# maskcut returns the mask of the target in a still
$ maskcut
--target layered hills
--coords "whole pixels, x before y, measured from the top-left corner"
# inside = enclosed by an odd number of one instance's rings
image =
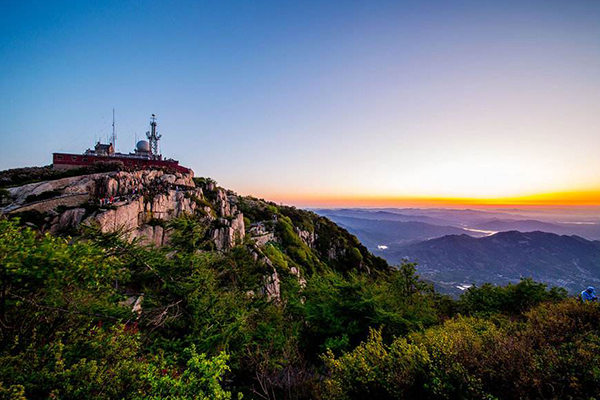
[[[593,222],[552,222],[529,219],[515,210],[508,212],[468,210],[419,209],[320,209],[316,211],[344,227],[359,238],[371,251],[387,260],[392,264],[398,264],[405,260],[417,262],[417,269],[422,276],[435,283],[439,290],[457,295],[470,286],[490,282],[502,285],[528,277],[553,285],[563,287],[574,293],[589,285],[599,283],[600,261],[598,250],[599,225]]]
[[[523,278],[530,278],[556,286],[564,287],[574,293],[581,290],[582,285],[600,285],[600,242],[587,240],[577,236],[558,235],[539,231],[528,232],[508,231],[481,238],[475,238],[465,235],[451,235],[408,245],[387,254],[389,260],[400,262],[405,259],[417,262],[422,275],[444,286],[453,287],[490,282],[502,285],[517,282]]]

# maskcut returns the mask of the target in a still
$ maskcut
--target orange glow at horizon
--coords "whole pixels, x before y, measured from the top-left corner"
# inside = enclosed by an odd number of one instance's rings
[[[529,207],[552,207],[556,206],[565,207],[600,207],[600,189],[592,190],[568,191],[517,196],[492,198],[460,197],[435,197],[413,196],[378,196],[342,195],[295,194],[264,196],[268,200],[286,204],[292,204],[309,207],[455,207],[466,206],[489,207],[512,207],[516,206]]]

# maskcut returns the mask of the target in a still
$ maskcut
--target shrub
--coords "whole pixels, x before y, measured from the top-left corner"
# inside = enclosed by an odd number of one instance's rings
[[[478,288],[474,286],[470,288],[461,296],[459,304],[460,309],[465,313],[469,314],[490,315],[500,312],[515,315],[519,314],[529,309],[534,306],[544,302],[556,302],[567,298],[567,291],[562,288],[553,287],[548,289],[546,284],[535,282],[531,278],[521,280],[518,284],[509,284],[505,286],[498,286],[487,283]]]
[[[521,399],[588,399],[600,392],[600,330],[597,321],[600,316],[600,307],[596,304],[578,304],[574,301],[568,300],[554,304],[542,304],[523,315],[524,322],[517,322],[506,319],[494,322],[478,317],[458,317],[447,321],[442,325],[411,334],[408,338],[397,338],[389,345],[385,345],[378,334],[373,334],[353,351],[336,358],[331,351],[324,357],[329,374],[321,387],[324,398],[340,399],[374,397],[381,398],[480,399],[484,398]]]
[[[0,381],[12,383],[6,390],[0,383],[0,395],[7,392],[14,396],[25,394],[29,398],[93,399],[112,399],[119,398],[150,399],[170,398],[177,399],[230,399],[232,395],[221,388],[221,381],[229,369],[227,365],[228,356],[223,353],[211,360],[202,354],[197,354],[193,346],[183,353],[187,358],[186,368],[182,368],[175,363],[169,363],[161,356],[144,356],[139,330],[133,325],[118,325],[108,328],[98,325],[74,328],[64,331],[48,342],[40,337],[29,345],[26,350],[13,355],[3,353],[0,357]]]

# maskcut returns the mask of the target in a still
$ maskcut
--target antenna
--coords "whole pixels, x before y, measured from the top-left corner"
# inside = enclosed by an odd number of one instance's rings
[[[115,119],[115,110],[113,107],[113,113],[112,130],[112,134],[110,142],[113,146],[113,149],[117,150],[116,149],[116,138]]]
[[[155,156],[159,155],[158,147],[158,143],[162,135],[158,133],[157,129],[156,115],[152,113],[150,125],[152,130],[145,133],[149,141],[151,153]]]

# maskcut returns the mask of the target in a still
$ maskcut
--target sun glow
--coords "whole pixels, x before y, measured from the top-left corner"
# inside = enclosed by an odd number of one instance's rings
[[[275,194],[264,197],[280,203],[286,203],[309,207],[462,207],[466,206],[487,207],[510,207],[514,206],[535,207],[561,206],[572,207],[600,207],[600,189],[596,190],[572,191],[533,194],[529,195],[506,197],[441,197],[413,196],[366,196],[354,195],[344,196],[312,194],[306,195],[299,194],[295,195],[279,195]]]

